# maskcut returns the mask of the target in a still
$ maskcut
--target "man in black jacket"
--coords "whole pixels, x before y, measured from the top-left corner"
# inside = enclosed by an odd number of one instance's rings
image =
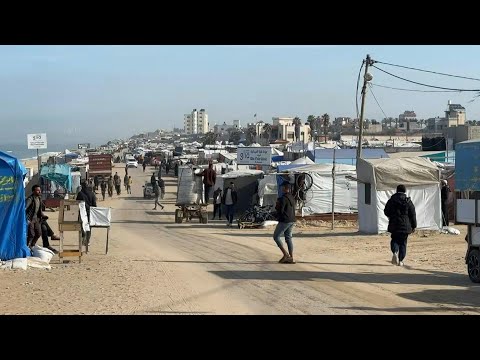
[[[390,198],[385,206],[384,213],[389,219],[389,223],[387,231],[391,233],[391,250],[393,254],[392,263],[396,265],[402,266],[404,265],[403,261],[406,255],[407,241],[408,235],[414,232],[417,226],[415,207],[410,198],[405,195],[406,189],[404,185],[397,185],[397,193]]]
[[[223,197],[222,201],[225,206],[226,211],[227,225],[228,226],[232,226],[235,209],[234,210],[235,204],[236,204],[238,199],[237,192],[235,188],[235,185],[233,181],[231,181],[229,186],[226,189],[223,195]]]
[[[97,207],[96,200],[96,196],[88,186],[85,182],[81,184],[82,189],[81,190],[78,194],[76,198],[76,200],[84,201],[86,209],[88,221],[90,222],[90,207]],[[82,235],[84,239],[84,244],[86,244],[90,245],[90,243],[91,231],[87,231],[85,236],[85,233],[82,228]]]
[[[442,180],[441,195],[441,208],[442,212],[443,226],[449,226],[448,209],[447,205],[450,189],[447,180]]]
[[[283,257],[279,261],[279,263],[295,263],[293,256],[293,250],[292,233],[295,222],[295,200],[290,191],[290,184],[286,182],[282,184],[283,196],[277,200],[276,207],[278,223],[273,234],[273,238],[277,245],[283,253]],[[281,241],[280,237],[283,233],[288,247],[288,253],[285,249]]]
[[[45,216],[42,211],[41,188],[39,185],[34,185],[32,188],[32,194],[26,200],[26,205],[25,203],[27,226],[27,246],[31,248],[36,245],[37,240],[41,237],[42,233],[41,226],[41,221]]]

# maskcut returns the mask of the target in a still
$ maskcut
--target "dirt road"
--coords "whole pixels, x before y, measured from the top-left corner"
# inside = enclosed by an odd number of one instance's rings
[[[105,255],[105,229],[94,229],[90,251],[79,265],[75,257],[69,263],[59,265],[57,256],[52,259],[53,270],[3,271],[0,278],[0,313],[9,314],[453,314],[479,313],[480,288],[469,281],[463,259],[466,247],[464,240],[465,227],[459,226],[462,235],[411,236],[404,268],[392,265],[388,235],[361,236],[353,228],[339,228],[334,231],[324,228],[309,228],[297,227],[294,231],[294,241],[297,264],[277,264],[281,254],[271,237],[273,230],[227,228],[223,221],[212,221],[208,224],[190,223],[174,224],[176,181],[173,177],[166,177],[167,191],[164,210],[153,210],[153,200],[144,200],[141,185],[150,178],[154,168],[149,167],[144,174],[140,168],[128,170],[134,181],[131,195],[123,193],[97,205],[113,207],[113,214],[109,253]],[[51,226],[57,230],[57,213],[49,213]],[[124,167],[118,167],[117,171],[123,177]],[[73,245],[74,233],[67,236]]]

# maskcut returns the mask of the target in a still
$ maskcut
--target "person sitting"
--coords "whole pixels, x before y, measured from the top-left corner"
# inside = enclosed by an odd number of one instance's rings
[[[43,216],[40,223],[41,227],[41,234],[43,245],[43,247],[48,249],[52,251],[54,254],[58,254],[58,251],[52,247],[51,246],[49,242],[49,237],[53,240],[60,240],[60,237],[56,235],[47,222],[48,216]]]

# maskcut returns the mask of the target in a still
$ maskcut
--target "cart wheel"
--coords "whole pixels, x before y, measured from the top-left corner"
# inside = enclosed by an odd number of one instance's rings
[[[183,213],[181,209],[176,209],[175,214],[175,223],[182,223],[183,221]]]
[[[468,256],[467,265],[468,274],[471,281],[475,283],[480,283],[480,251],[477,249],[473,249],[469,252]]]

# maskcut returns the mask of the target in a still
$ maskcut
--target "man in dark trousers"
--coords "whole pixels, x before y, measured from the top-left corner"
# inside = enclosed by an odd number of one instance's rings
[[[210,192],[211,188],[215,185],[216,179],[216,172],[213,168],[213,165],[210,161],[208,169],[204,170],[203,173],[204,194],[205,200],[205,204],[208,205],[209,201]]]
[[[218,212],[218,219],[221,220],[221,213],[222,195],[222,191],[220,187],[219,187],[214,191],[213,196],[213,200],[214,208],[212,220],[216,219],[215,218],[216,213]]]
[[[90,207],[95,207],[97,206],[96,201],[96,197],[95,195],[87,185],[86,183],[82,183],[81,186],[82,188],[78,195],[77,194],[76,200],[84,201],[86,209],[88,221],[90,222]],[[86,232],[86,236],[85,233],[82,228],[82,233],[84,245],[90,245],[90,243],[91,231]]]
[[[442,212],[443,226],[449,226],[448,209],[447,204],[450,191],[447,180],[442,180],[441,195],[441,208]]]
[[[238,198],[234,183],[233,181],[232,181],[225,191],[223,195],[223,204],[225,205],[227,222],[227,226],[232,226],[234,214],[234,209],[235,205],[237,202]]]
[[[283,196],[277,200],[276,207],[278,223],[274,231],[273,238],[275,242],[282,252],[283,256],[279,261],[279,263],[285,263],[294,264],[292,234],[294,225],[296,220],[295,215],[295,208],[296,206],[295,199],[291,193],[289,183],[286,182],[282,184]],[[285,249],[280,238],[283,233],[288,250],[288,253]]]
[[[404,265],[403,261],[406,255],[407,245],[407,239],[409,234],[414,232],[417,226],[415,207],[410,198],[406,196],[406,187],[403,185],[398,185],[396,194],[392,195],[385,206],[384,213],[389,218],[389,223],[387,231],[391,233],[391,250],[393,254],[392,260],[392,264],[402,266]]]
[[[32,188],[32,194],[26,200],[26,205],[25,203],[27,226],[27,245],[30,249],[36,244],[37,240],[41,237],[42,233],[41,228],[41,221],[45,216],[42,211],[41,188],[39,185],[34,185]]]

